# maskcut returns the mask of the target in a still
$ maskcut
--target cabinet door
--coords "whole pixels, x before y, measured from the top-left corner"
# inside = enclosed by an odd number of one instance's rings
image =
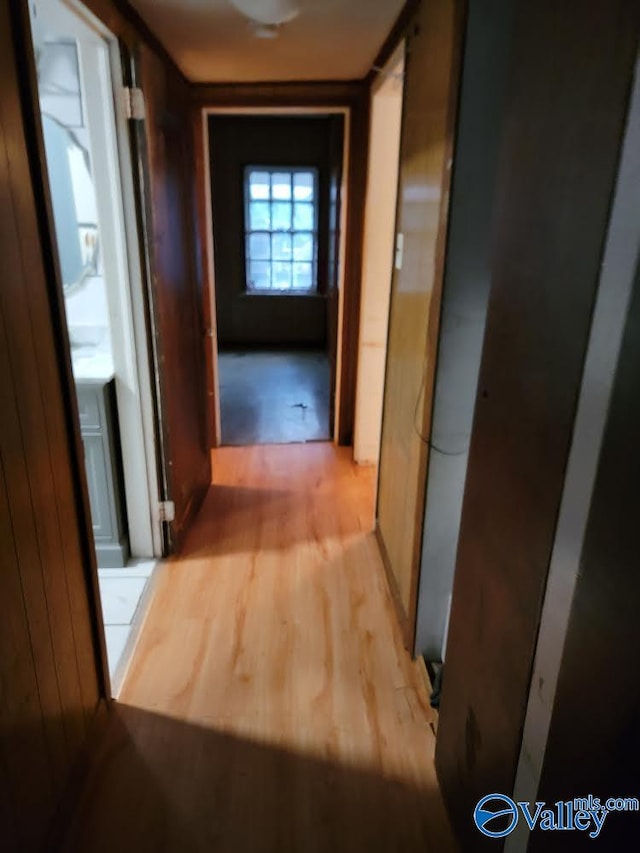
[[[107,485],[109,481],[108,462],[105,452],[103,437],[99,435],[88,435],[84,434],[83,441],[85,452],[85,462],[94,536],[97,543],[101,540],[112,539],[115,533]]]

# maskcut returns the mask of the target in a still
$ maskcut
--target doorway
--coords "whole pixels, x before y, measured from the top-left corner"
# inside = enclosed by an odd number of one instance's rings
[[[215,327],[211,332],[216,350],[219,410],[218,443],[229,445],[271,444],[331,440],[334,432],[340,306],[341,244],[341,200],[345,117],[339,114],[237,115],[212,115],[208,116],[209,166],[215,282]]]
[[[133,201],[123,171],[132,169],[129,154],[118,141],[126,136],[118,124],[127,120],[118,108],[114,87],[122,77],[116,40],[81,6],[56,0],[31,0],[30,9],[48,184],[83,449],[112,691],[116,692],[123,678],[151,591],[155,559],[162,554],[162,538],[158,513],[158,469],[154,431],[155,408],[151,389],[144,300],[141,290],[141,271],[134,266],[138,250]]]
[[[405,48],[403,42],[378,74],[372,85],[370,101],[370,124],[367,183],[364,218],[362,282],[354,431],[354,460],[360,464],[377,466],[379,462],[387,339],[393,266],[401,262],[402,238],[397,242],[395,230],[404,86]]]

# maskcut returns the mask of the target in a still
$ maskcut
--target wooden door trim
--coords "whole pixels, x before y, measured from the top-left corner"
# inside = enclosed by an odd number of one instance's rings
[[[333,442],[343,445],[351,443],[355,410],[355,386],[357,367],[363,227],[363,205],[366,174],[362,177],[362,158],[358,152],[364,150],[363,146],[354,144],[353,133],[363,134],[363,126],[353,121],[357,103],[297,104],[281,95],[273,100],[265,96],[263,87],[251,87],[247,105],[229,104],[225,102],[227,95],[218,103],[198,105],[200,87],[194,87],[196,106],[193,118],[197,191],[201,253],[201,266],[203,270],[203,308],[204,326],[202,333],[212,341],[206,348],[209,437],[213,446],[219,446],[221,440],[215,292],[215,279],[208,118],[213,115],[295,116],[339,114],[344,116],[339,274],[338,347],[336,360],[335,413],[333,428]],[[296,98],[305,88],[304,84],[293,84],[291,90]],[[349,85],[347,91],[362,93],[361,87]],[[219,88],[208,86],[204,90],[209,93]],[[256,102],[256,90],[263,93]],[[230,87],[232,96],[238,87]],[[366,131],[368,133],[368,106]]]
[[[148,327],[149,351],[151,366],[151,382],[156,416],[154,420],[158,465],[157,471],[160,501],[170,500],[169,475],[169,439],[166,419],[164,415],[165,406],[161,370],[160,336],[154,279],[155,267],[153,237],[153,215],[150,189],[151,179],[148,151],[148,142],[145,122],[134,121],[130,123],[130,141],[137,223],[139,236],[141,272]],[[139,86],[141,73],[138,50],[129,50],[122,42],[123,67],[126,86]],[[162,545],[163,555],[171,554],[174,545],[169,524],[162,524]]]
[[[181,78],[171,74],[159,56],[143,42],[133,53],[135,81],[145,94],[145,122],[134,122],[143,202],[144,238],[148,261],[147,285],[152,307],[151,316],[154,328],[155,375],[163,443],[165,499],[174,503],[174,519],[165,523],[165,552],[180,551],[189,527],[200,507],[210,485],[210,456],[206,438],[206,411],[203,398],[204,380],[202,361],[201,276],[198,261],[198,236],[195,224],[195,185],[193,175],[193,145],[188,90]],[[171,240],[164,239],[171,232]]]
[[[385,542],[377,519],[376,517],[374,531],[379,548],[388,588],[393,604],[403,640],[406,648],[410,648],[411,627],[406,613],[402,604],[399,587],[392,566]]]
[[[195,159],[196,200],[200,231],[201,266],[203,278],[203,324],[202,335],[206,338],[205,345],[205,379],[208,441],[211,447],[218,447],[221,443],[221,419],[219,386],[217,324],[215,288],[215,276],[213,238],[213,217],[209,144],[209,132],[207,114],[204,110],[195,113],[193,117],[193,128]]]
[[[368,74],[365,79],[372,88],[380,73],[390,60],[404,39],[420,5],[423,0],[406,0],[393,26],[375,58]]]

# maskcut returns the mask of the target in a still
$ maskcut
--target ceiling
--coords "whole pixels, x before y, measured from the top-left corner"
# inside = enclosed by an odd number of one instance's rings
[[[365,77],[404,4],[404,0],[299,0],[300,15],[280,28],[277,39],[256,39],[247,19],[226,0],[129,0],[132,5],[163,44],[187,78],[195,82],[260,82],[308,80],[347,80]]]

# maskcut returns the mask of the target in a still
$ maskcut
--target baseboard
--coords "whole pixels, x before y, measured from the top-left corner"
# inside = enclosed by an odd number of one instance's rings
[[[173,526],[170,555],[174,555],[179,554],[183,547],[189,530],[203,503],[211,485],[210,476],[205,484],[204,481],[194,492],[185,512],[178,525]]]
[[[394,606],[398,623],[402,635],[404,646],[413,658],[412,638],[413,634],[410,628],[407,615],[402,603],[399,590],[395,576],[393,572],[379,524],[376,518],[375,529],[375,533],[379,548],[385,572],[388,587]]]
[[[433,692],[433,680],[430,674],[429,669],[422,655],[418,655],[415,660],[414,665],[419,678],[422,680],[428,695],[430,699]],[[429,724],[434,734],[437,738],[439,713],[438,709],[429,704],[429,711],[431,718]]]

